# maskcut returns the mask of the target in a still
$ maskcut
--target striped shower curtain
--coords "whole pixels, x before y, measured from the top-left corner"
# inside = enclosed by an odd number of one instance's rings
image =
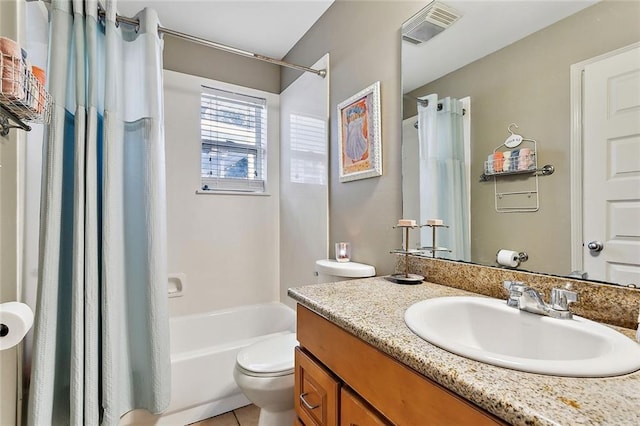
[[[462,120],[463,114],[462,102],[450,97],[439,99],[437,94],[431,94],[424,98],[428,101],[426,107],[422,102],[418,102],[418,131],[420,167],[419,171],[420,187],[420,224],[426,224],[428,219],[442,219],[449,228],[438,230],[436,234],[436,245],[451,250],[451,252],[438,252],[436,257],[470,261],[469,198],[465,167],[464,137]],[[423,227],[421,231],[421,246],[433,246],[431,228]]]
[[[105,19],[99,19],[97,0],[53,0],[50,18],[49,88],[54,100],[52,119],[45,140],[40,233],[40,265],[28,412],[28,424],[33,425],[116,425],[122,414],[135,408],[143,408],[157,414],[168,406],[170,395],[169,335],[167,306],[166,223],[162,83],[162,41],[158,36],[156,14],[147,8],[138,15],[140,26],[115,25],[116,1],[102,1],[106,11]]]

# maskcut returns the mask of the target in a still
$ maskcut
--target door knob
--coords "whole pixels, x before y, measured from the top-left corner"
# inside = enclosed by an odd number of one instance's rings
[[[592,252],[598,252],[602,251],[604,247],[601,241],[592,241],[587,244],[588,249]]]

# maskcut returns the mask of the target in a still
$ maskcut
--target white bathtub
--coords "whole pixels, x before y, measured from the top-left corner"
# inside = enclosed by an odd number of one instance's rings
[[[244,306],[201,314],[170,318],[172,386],[170,406],[162,416],[153,416],[142,410],[136,410],[125,415],[121,420],[120,425],[147,424],[185,425],[241,407],[250,403],[237,387],[233,378],[233,370],[237,353],[248,345],[268,337],[295,331],[295,311],[279,302]]]

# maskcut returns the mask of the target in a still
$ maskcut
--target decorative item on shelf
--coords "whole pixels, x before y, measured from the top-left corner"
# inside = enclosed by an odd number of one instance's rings
[[[32,129],[26,122],[47,124],[50,119],[50,107],[52,100],[50,94],[45,90],[46,78],[44,70],[38,67],[31,67],[26,60],[26,52],[14,41],[5,37],[0,37],[0,136],[6,136],[11,128],[18,128],[28,131]]]
[[[449,228],[449,226],[444,224],[443,220],[439,219],[428,219],[426,224],[421,226],[427,226],[432,228],[432,246],[423,247],[419,250],[427,251],[431,252],[433,258],[435,258],[437,252],[451,252],[451,250],[447,248],[443,247],[438,247],[437,243],[436,234],[436,229],[440,227]]]
[[[339,176],[340,182],[345,182],[378,176],[382,175],[382,162],[380,120],[380,82],[376,82],[337,105],[338,125],[339,159]]]
[[[405,258],[405,263],[404,265],[405,269],[404,273],[397,273],[384,277],[388,280],[400,284],[418,284],[425,280],[423,276],[409,273],[408,256],[411,253],[418,253],[418,250],[409,250],[409,230],[413,228],[420,227],[415,220],[407,219],[400,219],[394,228],[402,228],[405,232],[403,244],[403,248],[398,250],[394,250],[390,253],[399,254],[404,254]]]
[[[480,177],[481,183],[493,179],[495,194],[495,207],[497,212],[534,212],[539,210],[538,175],[547,176],[553,174],[555,170],[553,165],[548,164],[538,169],[537,162],[538,158],[537,143],[534,139],[529,139],[514,133],[513,127],[518,128],[517,123],[511,123],[507,128],[509,135],[504,143],[495,148],[492,154],[489,154],[483,168],[483,173]],[[535,186],[530,185],[522,190],[498,190],[498,178],[512,175],[529,175],[535,177]],[[509,189],[513,186],[513,182],[503,184]]]
[[[525,252],[519,252],[511,250],[501,249],[496,253],[496,261],[498,265],[503,267],[510,268],[517,268],[521,262],[524,262],[528,260],[528,254]]]
[[[546,165],[539,169],[537,166],[537,142],[532,139],[528,139],[514,133],[512,127],[518,128],[517,123],[512,123],[507,127],[510,135],[503,144],[495,148],[493,153],[488,155],[487,160],[484,164],[483,173],[480,178],[481,181],[487,181],[492,177],[519,174],[533,174],[550,175],[555,171],[553,165]],[[518,148],[523,143],[531,145]]]
[[[336,261],[341,262],[349,262],[351,254],[351,247],[349,242],[339,242],[335,244],[335,251]]]

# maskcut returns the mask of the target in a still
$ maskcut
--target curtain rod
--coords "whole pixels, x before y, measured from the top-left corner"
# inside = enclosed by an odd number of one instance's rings
[[[319,70],[304,66],[290,63],[280,60],[229,46],[167,28],[158,25],[158,34],[166,34],[178,38],[201,44],[205,46],[235,54],[259,60],[281,66],[294,69],[301,71],[313,73],[325,79],[327,73],[326,69]],[[123,23],[134,26],[139,26],[139,19],[126,17],[116,14],[116,22]],[[106,13],[99,3],[99,16],[104,17]],[[51,3],[51,0],[40,0],[46,3]],[[39,1],[37,0],[26,0],[29,1]]]
[[[428,99],[421,99],[412,95],[404,94],[403,97],[413,100],[425,107],[426,107],[430,104],[429,103]],[[437,106],[437,110],[439,111],[443,109],[442,103],[438,102]],[[466,109],[462,108],[462,115],[466,115]],[[417,129],[417,122],[415,126]]]
[[[429,103],[428,99],[421,99],[417,97],[408,94],[404,94],[403,97],[413,100],[425,107],[427,107]]]

